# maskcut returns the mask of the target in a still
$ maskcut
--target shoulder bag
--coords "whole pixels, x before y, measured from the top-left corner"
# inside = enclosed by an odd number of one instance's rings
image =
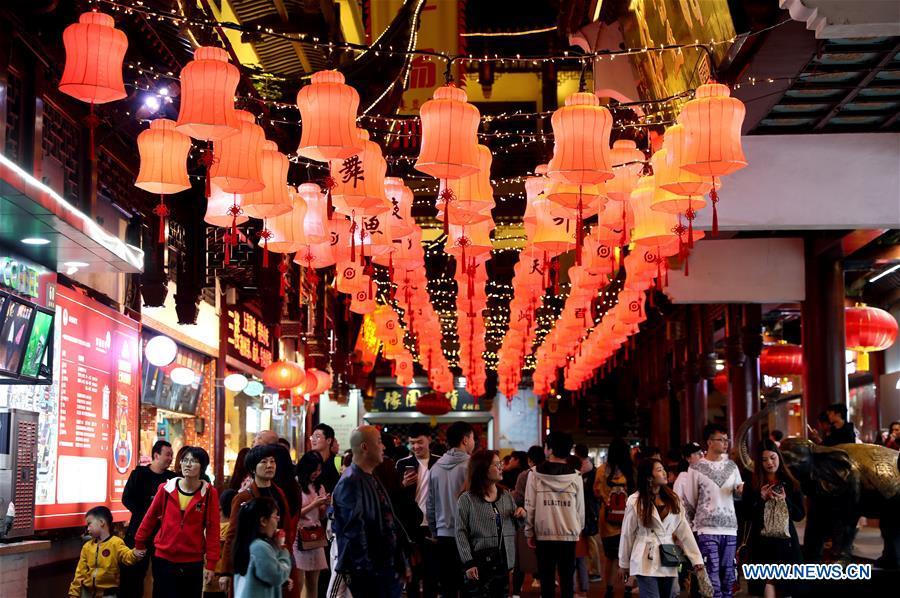
[[[672,543],[663,543],[654,529],[654,534],[659,542],[660,564],[667,567],[679,567],[687,560],[684,552],[682,548],[676,544]]]

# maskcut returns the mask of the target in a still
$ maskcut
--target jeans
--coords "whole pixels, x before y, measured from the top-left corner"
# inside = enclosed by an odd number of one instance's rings
[[[437,541],[436,552],[440,570],[439,579],[441,594],[443,598],[457,598],[462,588],[463,577],[462,564],[460,559],[455,537],[444,537],[438,536]]]
[[[575,584],[579,592],[588,592],[589,586],[588,557],[576,557]]]
[[[540,578],[542,598],[553,598],[555,594],[555,584],[557,571],[559,576],[560,598],[572,598],[574,594],[574,579],[576,542],[558,541],[545,541],[537,540],[537,555]]]
[[[668,598],[672,595],[673,583],[676,578],[672,577],[655,577],[638,575],[636,578],[639,590],[640,598]]]
[[[153,557],[152,566],[154,582],[153,589],[153,598],[200,598],[202,594],[204,565],[202,561],[193,563],[176,563],[157,557]]]
[[[736,579],[735,558],[737,539],[736,535],[720,535],[698,534],[698,543],[699,549],[704,559],[706,569],[710,578],[714,593],[714,598],[731,598],[733,594],[733,587]]]
[[[400,583],[398,574],[392,571],[386,572],[359,574],[355,574],[346,578],[348,588],[354,598],[400,598],[402,594],[402,588]]]

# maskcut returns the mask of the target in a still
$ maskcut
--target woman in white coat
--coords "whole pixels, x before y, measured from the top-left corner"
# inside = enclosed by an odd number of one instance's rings
[[[639,464],[637,471],[637,491],[628,498],[622,529],[619,551],[619,564],[624,580],[635,575],[641,598],[670,598],[678,573],[677,567],[662,565],[661,545],[679,544],[696,571],[700,572],[703,568],[703,559],[686,518],[679,498],[667,485],[667,472],[659,459],[647,459]]]

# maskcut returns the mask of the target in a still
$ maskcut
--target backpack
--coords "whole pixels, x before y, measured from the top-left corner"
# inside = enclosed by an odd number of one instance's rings
[[[606,508],[606,522],[615,526],[621,526],[624,518],[628,495],[626,491],[623,487],[613,487],[610,495],[608,504]]]

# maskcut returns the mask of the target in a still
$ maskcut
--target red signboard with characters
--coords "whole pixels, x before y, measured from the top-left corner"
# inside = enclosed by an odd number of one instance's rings
[[[270,329],[257,315],[238,308],[228,309],[228,342],[227,351],[229,355],[259,369],[264,369],[272,363],[272,337]]]
[[[104,505],[110,507],[116,521],[127,521],[129,514],[120,501],[128,476],[137,463],[140,371],[140,329],[138,323],[99,303],[60,286],[57,290],[54,372],[53,378],[56,391],[41,406],[36,523],[36,530],[84,525],[84,513],[93,506]]]

